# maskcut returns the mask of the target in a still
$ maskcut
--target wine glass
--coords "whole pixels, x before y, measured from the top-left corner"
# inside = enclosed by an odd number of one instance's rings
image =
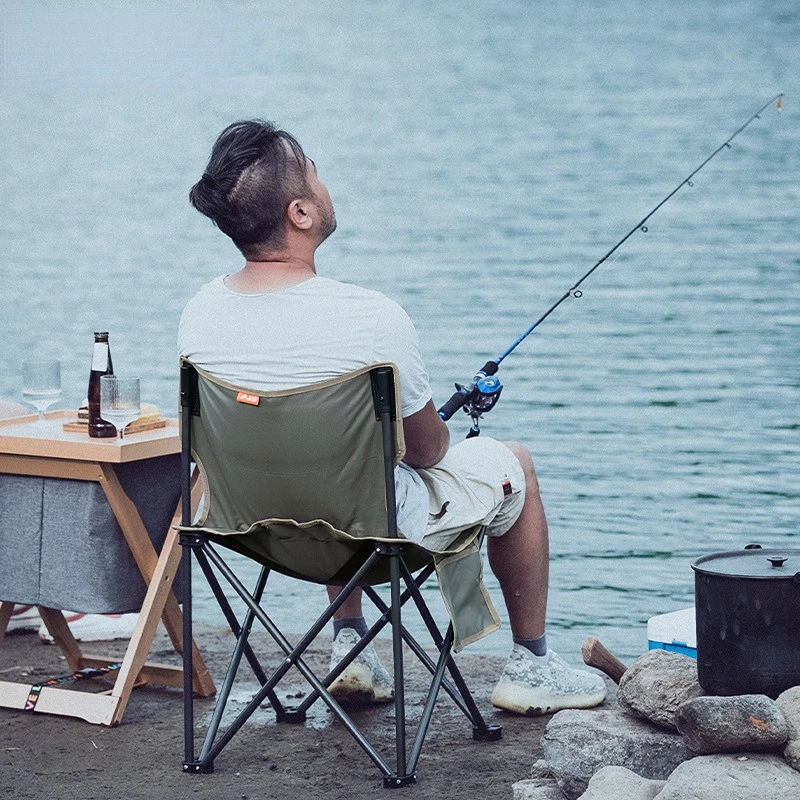
[[[61,362],[56,359],[46,359],[42,360],[23,360],[23,398],[38,410],[38,423],[44,422],[46,409],[60,398],[61,392]]]
[[[100,417],[113,425],[117,428],[119,440],[123,439],[123,434],[125,426],[140,416],[140,379],[136,377],[125,377],[114,375],[105,375],[101,377],[100,404]]]

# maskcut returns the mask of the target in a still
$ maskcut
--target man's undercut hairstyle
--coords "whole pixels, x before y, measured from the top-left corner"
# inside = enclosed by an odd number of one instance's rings
[[[300,145],[292,135],[276,128],[272,123],[257,119],[235,122],[223,130],[214,144],[208,164],[200,181],[192,187],[189,197],[191,204],[228,235],[246,258],[257,258],[261,253],[277,250],[285,245],[285,214],[290,201],[310,195],[306,180],[306,157]]]

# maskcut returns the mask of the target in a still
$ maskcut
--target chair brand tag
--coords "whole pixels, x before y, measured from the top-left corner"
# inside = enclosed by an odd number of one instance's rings
[[[237,395],[237,402],[243,403],[256,406],[260,405],[260,397],[256,395],[245,392],[239,392]]]

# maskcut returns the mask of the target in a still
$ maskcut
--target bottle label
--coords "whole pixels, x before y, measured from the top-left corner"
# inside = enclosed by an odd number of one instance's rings
[[[108,343],[99,342],[94,344],[91,370],[94,371],[105,373],[107,369],[109,348]]]

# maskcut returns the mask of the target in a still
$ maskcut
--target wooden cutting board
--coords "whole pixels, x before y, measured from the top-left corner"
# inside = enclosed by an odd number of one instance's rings
[[[167,423],[167,419],[147,419],[140,421],[135,421],[128,424],[125,428],[125,436],[141,432],[166,427]],[[88,424],[75,420],[63,423],[63,430],[67,432],[85,433],[88,438]]]

